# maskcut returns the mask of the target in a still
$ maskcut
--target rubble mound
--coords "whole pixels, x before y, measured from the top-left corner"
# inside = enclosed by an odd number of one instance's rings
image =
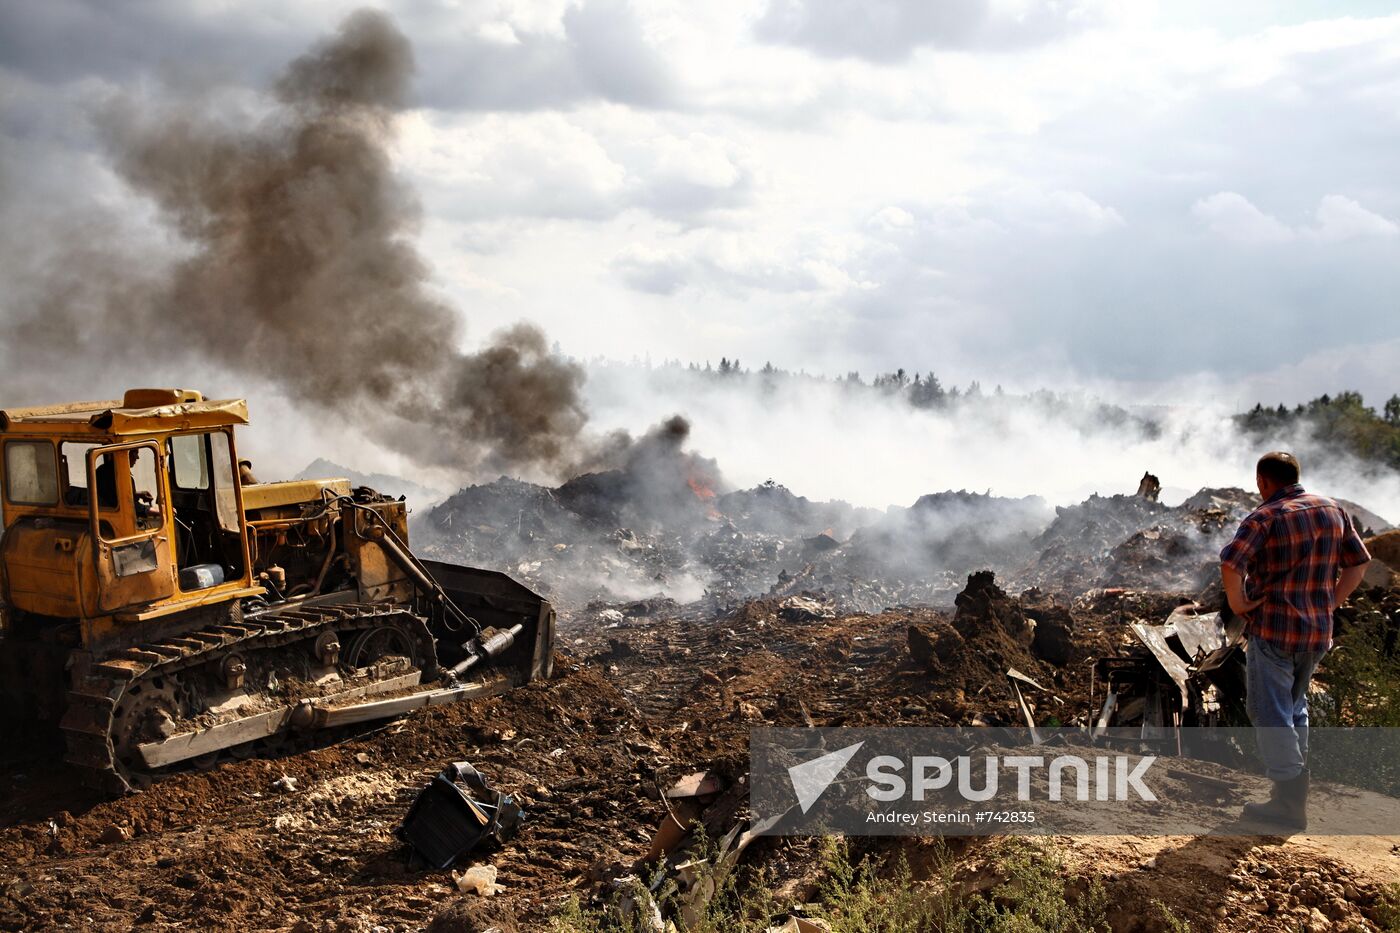
[[[854,534],[851,547],[864,552],[888,573],[918,575],[933,570],[948,570],[960,575],[985,566],[1006,566],[1029,557],[1031,542],[1045,527],[1051,515],[1048,505],[1038,497],[1013,499],[958,490],[924,495],[908,508],[891,507],[880,521]]]
[[[1047,685],[1056,682],[1056,665],[1065,665],[1074,653],[1073,644],[1060,645],[1059,640],[1074,630],[1068,611],[1042,604],[1034,611],[1051,619],[1052,632],[1039,646],[1050,649],[1043,654],[1036,648],[1038,624],[1024,609],[1019,599],[1011,596],[998,586],[993,571],[981,571],[969,574],[965,588],[955,599],[956,610],[951,621],[938,620],[909,626],[907,633],[908,650],[914,663],[933,672],[942,688],[952,687],[961,692],[977,691],[985,700],[984,720],[989,724],[1017,724],[1020,715],[1007,675],[1012,668]],[[1046,663],[1053,654],[1054,664]]]
[[[1167,527],[1155,526],[1135,533],[1109,552],[1105,565],[1097,581],[1100,585],[1140,588],[1171,587],[1191,588],[1193,584],[1199,584],[1202,570],[1191,558],[1198,550],[1184,532]],[[1214,566],[1207,560],[1206,567]]]
[[[595,530],[610,531],[619,527],[637,527],[648,531],[692,529],[703,524],[712,512],[708,501],[714,497],[701,494],[678,473],[668,481],[654,474],[639,474],[624,469],[579,475],[552,491],[559,504]]]
[[[1361,505],[1349,500],[1334,497],[1334,501],[1344,508],[1352,518],[1358,532],[1364,536],[1377,535],[1391,530],[1395,527],[1380,516]]]
[[[1394,590],[1400,587],[1400,529],[1385,532],[1366,539],[1365,544],[1372,557],[1363,579],[1364,586],[1385,590]]]
[[[427,933],[484,933],[491,930],[500,933],[517,933],[520,929],[515,911],[506,905],[463,899],[450,903],[435,915],[427,928]]]
[[[484,553],[510,535],[522,538],[538,535],[577,535],[582,528],[578,516],[559,502],[552,489],[503,476],[493,482],[464,488],[430,511],[426,520],[419,522],[430,538],[449,537],[462,545]]]
[[[1029,646],[1034,634],[1034,626],[1027,620],[1018,602],[1010,597],[995,583],[995,574],[991,571],[981,571],[969,575],[966,588],[955,599],[956,611],[952,625],[966,639],[972,639],[990,632],[999,632],[1018,644]]]
[[[1035,589],[1072,598],[1098,588],[1198,593],[1213,584],[1219,552],[1242,518],[1258,505],[1258,496],[1241,488],[1204,488],[1176,507],[1137,495],[1091,496],[1082,503],[1051,509],[1040,497],[1010,498],[959,490],[926,494],[908,507],[891,507],[882,512],[838,502],[815,502],[771,481],[749,489],[719,492],[713,463],[674,450],[673,439],[652,444],[623,468],[582,474],[554,489],[506,478],[462,490],[415,521],[414,541],[425,554],[439,559],[502,569],[549,597],[565,613],[596,602],[616,606],[659,595],[710,613],[731,613],[749,599],[817,594],[841,612],[876,612],[899,605],[948,605],[963,588],[968,574],[989,569],[1014,590]],[[1346,502],[1361,525],[1381,519]]]
[[[554,494],[561,505],[587,522],[596,525],[606,525],[614,528],[623,525],[622,512],[628,504],[629,490],[625,474],[620,471],[582,474],[558,487]]]
[[[1110,550],[1138,531],[1151,526],[1162,517],[1171,513],[1171,507],[1141,497],[1121,495],[1106,497],[1093,495],[1079,505],[1055,508],[1056,517],[1049,527],[1031,543],[1036,556],[1017,576],[1025,585],[1080,590],[1091,588],[1101,572],[1101,563]]]
[[[1076,641],[1076,624],[1070,609],[1032,588],[1020,595],[1019,600],[1023,612],[1034,624],[1034,633],[1031,644],[1032,655],[1057,667],[1065,667],[1074,656]]]
[[[1193,591],[1201,589],[1215,572],[1219,552],[1244,517],[1258,505],[1258,497],[1238,488],[1203,489],[1175,508],[1137,496],[1091,497],[1080,505],[1056,508],[1056,520],[1033,544],[1037,555],[1014,575],[1019,584],[1078,594],[1096,588],[1132,588]]]
[[[1260,498],[1257,494],[1238,487],[1223,487],[1217,488],[1205,487],[1182,502],[1178,508],[1189,512],[1222,511],[1242,518],[1260,504]]]
[[[854,507],[843,501],[814,502],[770,480],[751,489],[734,491],[718,497],[715,501],[715,508],[743,532],[783,536],[821,537],[825,535],[834,543],[847,536],[857,528],[876,519],[880,513],[873,509]]]
[[[1383,562],[1396,572],[1400,572],[1400,529],[1385,532],[1370,538],[1366,541],[1367,547],[1373,558]]]

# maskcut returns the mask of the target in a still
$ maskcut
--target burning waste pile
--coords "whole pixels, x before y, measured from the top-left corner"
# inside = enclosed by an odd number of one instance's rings
[[[1234,533],[1240,521],[1259,505],[1258,495],[1238,488],[1204,488],[1174,508],[1140,495],[1094,496],[1075,506],[1057,508],[1055,521],[1031,543],[1032,558],[1015,575],[1017,584],[1070,593],[1117,587],[1195,592],[1213,585],[1218,578],[1218,554]],[[1364,536],[1390,528],[1384,519],[1356,503],[1340,500]]]
[[[1029,588],[1076,596],[1107,590],[1159,591],[1212,599],[1218,575],[1218,553],[1242,518],[1259,503],[1256,495],[1241,489],[1203,489],[1177,506],[1164,505],[1151,494],[1092,496],[1077,505],[1053,508],[1038,497],[1008,498],[962,490],[924,495],[909,507],[892,506],[883,512],[838,501],[814,502],[772,481],[748,489],[728,490],[716,462],[685,449],[689,426],[677,416],[624,448],[611,468],[586,472],[554,488],[507,478],[467,487],[416,520],[415,538],[427,556],[501,566],[546,593],[565,612],[630,604],[630,614],[648,615],[660,597],[690,607],[697,616],[731,612],[750,598],[769,597],[813,600],[841,612],[875,612],[893,605],[948,605],[974,571],[992,570],[1013,592]],[[1344,503],[1366,534],[1389,528],[1380,517],[1353,503]]]
[[[1175,509],[1140,495],[1092,496],[1080,504],[1057,508],[1055,519],[1032,543],[1032,555],[1017,576],[1022,583],[1063,591],[1081,591],[1099,587],[1130,587],[1195,591],[1205,585],[1216,570],[1219,549],[1228,541],[1239,521],[1258,505],[1257,495],[1236,489],[1203,489]]]

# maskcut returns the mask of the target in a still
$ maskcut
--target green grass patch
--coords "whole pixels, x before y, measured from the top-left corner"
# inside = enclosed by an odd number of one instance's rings
[[[928,877],[917,878],[904,857],[856,856],[845,838],[829,837],[822,844],[822,872],[813,903],[804,905],[778,904],[772,894],[771,880],[762,869],[701,873],[699,886],[715,893],[683,915],[687,893],[670,878],[637,879],[631,888],[615,893],[604,905],[588,907],[576,899],[569,901],[551,925],[551,933],[652,933],[657,916],[670,918],[686,933],[761,933],[800,906],[803,915],[826,922],[834,933],[1070,933],[1107,930],[1107,894],[1097,879],[1069,888],[1063,858],[1052,844],[1016,839],[995,842],[987,869],[1000,880],[986,893],[964,893],[956,878],[956,866],[950,851],[939,842],[931,860]],[[1159,905],[1170,930],[1189,931],[1190,927]],[[703,853],[692,858],[693,863],[713,866]]]

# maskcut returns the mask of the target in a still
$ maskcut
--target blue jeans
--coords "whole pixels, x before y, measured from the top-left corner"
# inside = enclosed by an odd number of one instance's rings
[[[1257,746],[1268,777],[1275,781],[1289,780],[1298,776],[1304,768],[1308,747],[1308,690],[1314,671],[1327,651],[1286,653],[1267,641],[1252,635],[1248,638],[1246,650],[1247,690],[1246,706],[1250,720],[1255,729]]]

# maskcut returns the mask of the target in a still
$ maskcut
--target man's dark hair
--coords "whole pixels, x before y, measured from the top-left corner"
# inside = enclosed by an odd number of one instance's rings
[[[1257,473],[1274,483],[1283,486],[1293,485],[1299,482],[1300,472],[1300,464],[1294,455],[1281,451],[1273,451],[1262,456],[1257,464]]]

